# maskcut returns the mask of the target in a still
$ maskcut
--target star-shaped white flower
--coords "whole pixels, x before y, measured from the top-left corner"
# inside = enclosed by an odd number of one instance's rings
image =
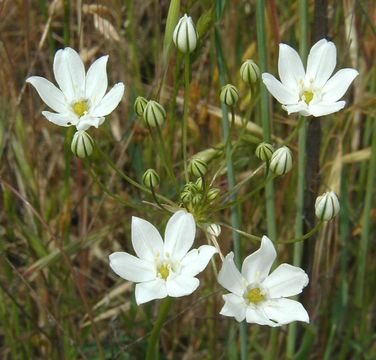
[[[110,265],[113,271],[122,278],[136,283],[135,294],[137,304],[145,303],[154,299],[160,299],[167,296],[178,297],[188,295],[195,291],[199,285],[199,281],[195,276],[204,270],[212,256],[218,251],[213,246],[203,245],[196,249],[188,250],[192,247],[195,236],[196,226],[193,216],[182,209],[173,215],[169,220],[166,227],[164,241],[155,227],[147,221],[137,217],[132,217],[132,243],[138,258],[124,252],[115,252],[110,255]]]
[[[233,317],[240,322],[245,319],[249,323],[256,323],[261,325],[280,326],[295,321],[309,322],[309,317],[306,311],[300,302],[284,298],[299,294],[308,283],[308,276],[301,268],[286,264],[281,264],[269,275],[270,270],[276,257],[276,252],[271,240],[263,236],[260,249],[259,249],[244,260],[240,274],[234,263],[232,252],[227,255],[218,276],[219,283],[231,293],[222,296],[226,302],[220,312],[223,315]]]
[[[124,92],[124,83],[118,83],[105,95],[108,86],[108,82],[106,68],[108,56],[104,56],[96,60],[90,67],[86,74],[84,65],[79,55],[74,49],[67,47],[56,52],[53,67],[54,75],[60,89],[43,77],[35,76],[29,77],[26,81],[34,86],[43,101],[55,112],[43,111],[42,114],[51,122],[57,125],[66,127],[72,125],[76,126],[77,130],[86,130],[92,126],[97,127],[103,123],[106,115],[110,114],[117,106],[121,100]]]
[[[331,77],[336,65],[336,48],[334,43],[323,38],[312,47],[308,56],[307,66],[307,70],[305,71],[301,60],[297,52],[292,48],[285,44],[280,44],[279,49],[278,71],[281,82],[272,75],[268,73],[262,73],[262,79],[268,90],[283,106],[282,106],[289,114],[297,112],[303,116],[307,116],[311,115],[315,117],[327,115],[341,110],[345,105],[346,101],[339,101],[343,96],[354,79],[358,74],[357,70],[349,68],[341,69]]]

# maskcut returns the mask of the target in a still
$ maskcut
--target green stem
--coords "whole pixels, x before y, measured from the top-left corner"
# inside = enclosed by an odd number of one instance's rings
[[[70,44],[70,0],[64,0],[64,44],[65,46],[69,46]]]
[[[167,297],[161,304],[159,314],[157,319],[155,323],[149,339],[147,350],[145,358],[147,360],[153,360],[158,358],[158,351],[157,346],[160,335],[161,329],[168,315],[170,309],[173,302],[173,298]]]
[[[185,180],[188,184],[189,178],[188,174],[187,153],[187,127],[189,107],[190,91],[190,56],[188,52],[185,56],[184,73],[184,107],[183,111],[182,132],[182,148],[183,156],[184,170]]]

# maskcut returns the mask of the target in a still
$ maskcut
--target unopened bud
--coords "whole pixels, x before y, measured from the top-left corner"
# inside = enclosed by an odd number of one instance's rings
[[[155,170],[150,168],[151,169],[146,170],[144,174],[143,175],[142,180],[144,185],[149,188],[155,188],[159,185],[160,181],[160,178],[158,174]]]
[[[218,224],[212,223],[214,224],[210,224],[206,225],[206,230],[208,234],[215,237],[219,237],[219,236],[221,233],[221,228]]]
[[[287,146],[282,146],[282,147],[276,150],[273,154],[270,161],[270,170],[274,173],[278,175],[283,175],[290,171],[292,167],[292,154],[290,150]]]
[[[181,52],[186,53],[190,53],[194,51],[197,45],[198,35],[191,17],[190,18],[186,13],[179,21],[174,30],[173,35],[173,41],[176,46]]]
[[[203,182],[202,177],[200,177],[196,180],[195,185],[198,191],[199,189],[200,191],[203,190],[204,186]]]
[[[216,188],[211,188],[207,193],[207,198],[210,202],[215,200],[219,195],[220,193],[220,189]]]
[[[74,134],[71,145],[71,149],[73,153],[74,154],[80,158],[85,158],[91,155],[93,151],[94,147],[94,141],[92,138],[86,131],[82,130],[79,130]]]
[[[236,104],[239,98],[239,93],[237,89],[234,85],[230,84],[226,84],[228,85],[223,86],[220,93],[220,101],[228,106],[232,106]]]
[[[199,158],[193,158],[190,163],[189,166],[189,170],[192,174],[193,175],[197,177],[202,177],[206,174],[208,167],[206,163],[207,162],[205,162]]]
[[[136,114],[140,117],[142,117],[144,113],[145,108],[148,102],[144,97],[138,96],[135,101],[134,104],[134,110]]]
[[[263,161],[268,161],[270,160],[272,156],[274,151],[274,147],[270,144],[265,142],[261,142],[257,147],[255,153],[258,158]]]
[[[151,127],[156,127],[157,125],[161,126],[164,122],[166,118],[166,112],[164,108],[157,102],[153,100],[150,100],[147,104],[144,110],[143,117],[145,122]]]
[[[332,191],[324,193],[323,195],[317,197],[315,204],[315,213],[317,218],[322,221],[328,221],[334,218],[338,214],[340,207],[339,201],[337,195]]]
[[[240,74],[243,81],[250,85],[252,85],[259,81],[260,77],[260,70],[259,68],[253,60],[246,60],[242,65],[240,69]]]

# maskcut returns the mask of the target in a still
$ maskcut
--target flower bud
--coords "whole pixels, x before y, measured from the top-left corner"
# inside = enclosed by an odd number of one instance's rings
[[[216,188],[211,188],[207,193],[207,198],[210,202],[215,200],[218,196],[220,193],[220,189]]]
[[[151,100],[147,103],[147,104],[144,110],[143,117],[145,122],[151,127],[156,127],[157,125],[161,126],[164,122],[166,118],[166,112],[164,108],[158,102]]]
[[[259,80],[260,76],[260,70],[259,68],[253,60],[246,60],[242,65],[240,69],[240,74],[243,81],[250,85],[254,84]]]
[[[278,175],[283,175],[290,171],[292,167],[292,154],[289,148],[285,146],[282,146],[282,147],[276,150],[273,154],[271,158],[270,165],[270,170],[274,173]]]
[[[74,135],[72,140],[71,147],[71,151],[72,151],[74,155],[78,156],[80,158],[85,158],[91,155],[93,151],[94,147],[94,141],[92,138],[86,131],[82,130],[78,130]]]
[[[202,191],[204,187],[204,186],[203,182],[202,177],[200,177],[196,180],[195,185],[197,189],[197,190]]]
[[[215,237],[219,237],[219,236],[221,233],[221,227],[217,224],[214,223],[206,225],[206,230],[208,234]]]
[[[193,205],[199,205],[202,201],[202,195],[198,193],[197,193],[193,195],[192,200],[191,200]]]
[[[337,195],[332,191],[324,193],[323,195],[317,197],[315,204],[315,213],[317,218],[322,221],[328,221],[334,218],[338,214],[340,207],[339,201]]]
[[[144,97],[138,96],[135,101],[134,104],[134,110],[137,115],[141,117],[143,116],[145,108],[148,102]]]
[[[199,158],[193,158],[190,163],[189,166],[189,170],[191,173],[193,175],[197,177],[202,177],[206,174],[208,167],[206,163],[207,162],[205,162]]]
[[[272,156],[274,151],[274,147],[270,144],[265,142],[261,142],[257,147],[255,153],[258,158],[263,161],[268,161],[270,160]]]
[[[232,106],[236,104],[239,98],[239,93],[237,89],[234,85],[230,84],[226,84],[228,85],[223,86],[220,93],[220,101],[228,106]]]
[[[194,51],[197,45],[198,35],[191,17],[190,17],[185,14],[179,21],[174,30],[173,35],[173,41],[176,46],[181,52],[186,53],[190,53]]]
[[[157,172],[153,169],[149,168],[143,175],[142,180],[144,185],[149,188],[155,188],[159,185],[160,181],[160,178]]]

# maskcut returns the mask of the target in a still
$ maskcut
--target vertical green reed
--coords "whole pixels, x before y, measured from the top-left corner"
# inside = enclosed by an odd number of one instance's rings
[[[297,191],[297,209],[295,227],[295,238],[302,238],[304,231],[304,202],[305,180],[306,154],[307,124],[308,119],[304,118],[299,121],[300,126],[298,136],[298,168]],[[308,43],[308,0],[301,0],[299,3],[299,26],[300,40],[299,45],[300,53],[303,63],[307,57]],[[292,323],[289,327],[287,342],[287,357],[290,358],[295,354],[297,323]],[[303,250],[303,242],[298,242],[294,244],[293,261],[293,265],[297,266],[301,266]]]

